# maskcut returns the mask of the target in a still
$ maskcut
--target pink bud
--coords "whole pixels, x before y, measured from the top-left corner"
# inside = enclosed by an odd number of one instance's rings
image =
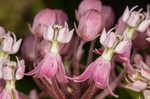
[[[78,13],[77,11],[76,16],[78,21],[81,17],[82,16],[89,10],[95,10],[99,12],[101,12],[102,8],[102,4],[101,1],[97,0],[83,0],[80,4],[78,8]]]
[[[102,7],[102,11],[101,11],[103,18],[103,27],[107,29],[106,30],[110,29],[114,23],[115,19],[115,15],[113,9],[109,6],[107,6],[103,5]]]
[[[96,39],[100,34],[100,32],[102,28],[102,16],[98,11],[94,10],[90,10],[88,11],[80,18],[78,27],[77,32],[78,36],[80,36],[83,40],[88,41],[90,41]]]
[[[56,24],[64,26],[65,24],[66,21],[67,23],[68,18],[66,13],[61,10],[57,10],[59,9],[55,10],[53,11],[55,11],[57,20],[56,19]]]

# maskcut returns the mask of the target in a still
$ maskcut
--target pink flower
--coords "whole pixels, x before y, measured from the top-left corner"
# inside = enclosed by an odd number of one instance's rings
[[[88,66],[84,72],[79,76],[73,78],[74,81],[76,82],[80,82],[84,81],[88,79],[93,79],[97,87],[103,89],[107,87],[109,83],[109,77],[111,66],[110,62],[106,60],[103,59],[103,58],[99,58],[95,60],[95,61],[88,65]]]
[[[2,42],[1,48],[5,52],[9,54],[15,54],[16,52],[18,52],[19,49],[22,41],[22,39],[19,39],[18,41],[16,41],[16,37],[14,33],[11,33],[11,34],[9,32],[6,35],[4,35],[4,40]],[[12,36],[11,35],[12,34]],[[12,36],[14,36],[12,37]]]
[[[43,77],[47,77],[51,79],[51,78],[55,76],[59,82],[67,82],[67,79],[65,77],[65,71],[64,66],[62,62],[61,58],[59,54],[47,53],[47,54],[39,64],[36,68],[28,73],[26,74],[29,75],[35,75],[33,76],[38,78]]]
[[[141,12],[143,10],[141,9],[138,11],[132,11],[136,8],[138,7],[136,6],[134,6],[130,11],[128,7],[126,7],[126,9],[123,14],[122,19],[122,20],[128,24],[129,26],[134,27],[135,27],[137,31],[142,32],[147,31],[145,30],[149,27],[150,23],[150,11],[148,7],[147,15],[144,16]]]
[[[122,39],[121,36],[116,34],[117,33],[112,32],[114,28],[111,29],[106,33],[105,27],[100,38],[100,42],[104,47],[105,48],[109,48],[113,50],[114,50],[114,52],[118,54],[122,54],[127,50],[129,45],[130,45],[130,42],[129,41],[124,39],[125,40],[120,40]],[[115,43],[118,42],[117,44]]]
[[[89,10],[80,18],[78,28],[76,30],[79,37],[80,37],[85,41],[90,41],[96,39],[100,34],[102,27],[102,14],[99,12],[95,10]]]
[[[14,61],[7,60],[7,62],[4,62],[6,63],[2,65],[2,78],[5,80],[19,80],[23,78],[24,76],[25,69],[24,60],[20,60],[22,61],[18,60],[18,57],[17,59],[17,63]]]
[[[145,90],[148,88],[149,88],[149,83],[148,83],[150,79],[150,66],[149,66],[143,62],[142,57],[138,54],[134,56],[134,64],[135,62],[134,67],[134,69],[135,73],[132,73],[128,74],[128,78],[126,78],[126,80],[128,83],[125,87],[138,92]]]
[[[62,12],[64,11],[58,10],[47,9],[49,8],[42,10],[35,16],[31,31],[32,33],[39,37],[42,37],[42,31],[43,33],[41,25],[52,25],[56,24],[60,25],[64,25],[68,18],[67,17],[66,13]]]
[[[82,16],[89,10],[95,10],[99,12],[101,12],[102,8],[102,4],[101,1],[97,0],[83,0],[80,4],[78,8],[78,11],[76,11],[76,16],[77,20],[80,20],[81,16]]]

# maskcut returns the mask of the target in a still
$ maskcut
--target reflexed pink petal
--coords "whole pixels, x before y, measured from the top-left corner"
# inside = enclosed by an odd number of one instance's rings
[[[107,86],[107,84],[109,80],[109,76],[111,68],[111,66],[109,62],[108,61],[100,60],[98,61],[102,61],[98,64],[96,64],[97,68],[96,66],[95,71],[93,74],[93,78],[97,86],[98,87],[102,89],[106,88]]]
[[[96,60],[90,64],[88,66],[84,72],[79,76],[73,78],[74,81],[77,82],[82,82],[86,80],[91,77],[95,69],[96,65],[100,62],[100,63],[102,62],[98,59]]]
[[[56,59],[56,55],[52,54],[48,54],[43,60],[41,64],[40,63],[41,67],[39,74],[42,78],[43,77],[45,76],[49,78],[53,77],[56,73],[57,72],[58,64]]]
[[[68,82],[67,78],[65,77],[66,73],[65,74],[65,69],[60,56],[57,56],[57,60],[59,67],[58,65],[58,70],[56,75],[57,79],[60,83],[64,83]]]

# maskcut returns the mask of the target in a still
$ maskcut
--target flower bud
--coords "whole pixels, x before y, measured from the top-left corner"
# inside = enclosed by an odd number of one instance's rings
[[[30,35],[26,37],[23,41],[23,43],[21,47],[21,54],[24,59],[29,62],[32,62],[36,60],[38,55],[37,52],[37,48],[38,38],[34,37],[36,36]]]
[[[78,27],[77,32],[78,36],[82,38],[82,39],[86,41],[90,41],[96,39],[100,34],[102,27],[102,16],[98,11],[94,10],[90,10],[88,11],[80,18]]]
[[[98,10],[96,11],[101,12],[102,8],[102,4],[101,1],[97,0],[83,0],[80,4],[78,8],[78,13],[77,11],[76,16],[78,21],[81,17],[82,16],[89,10]]]
[[[112,27],[112,26],[114,23],[115,19],[115,15],[113,9],[109,6],[104,6],[106,5],[102,6],[102,11],[101,11],[103,18],[103,27],[107,28],[105,29],[107,30]]]

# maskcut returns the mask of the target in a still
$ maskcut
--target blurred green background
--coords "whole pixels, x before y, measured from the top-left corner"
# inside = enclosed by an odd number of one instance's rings
[[[12,31],[16,33],[17,37],[19,37],[23,38],[27,35],[31,34],[27,26],[27,24],[32,24],[34,17],[39,11],[45,8],[59,9],[63,9],[68,15],[69,19],[69,24],[72,28],[73,27],[73,23],[75,20],[75,9],[79,8],[78,7],[78,4],[82,1],[80,0],[0,0],[0,25],[4,27],[7,31]],[[146,5],[149,3],[150,5],[150,0],[102,0],[102,3],[106,5],[110,5],[114,9],[116,16],[116,21],[123,12],[123,11],[128,4],[129,6],[130,7],[134,7],[132,6],[138,5],[143,8],[146,9]],[[23,80],[19,81],[17,81],[17,89],[21,90],[22,91],[27,95],[32,88],[36,88],[38,89],[34,82],[33,82],[31,77],[25,77]],[[119,99],[138,99],[139,94],[129,90],[121,88],[117,88],[115,91],[118,95],[119,93]],[[115,99],[112,97],[108,97],[105,99]]]

